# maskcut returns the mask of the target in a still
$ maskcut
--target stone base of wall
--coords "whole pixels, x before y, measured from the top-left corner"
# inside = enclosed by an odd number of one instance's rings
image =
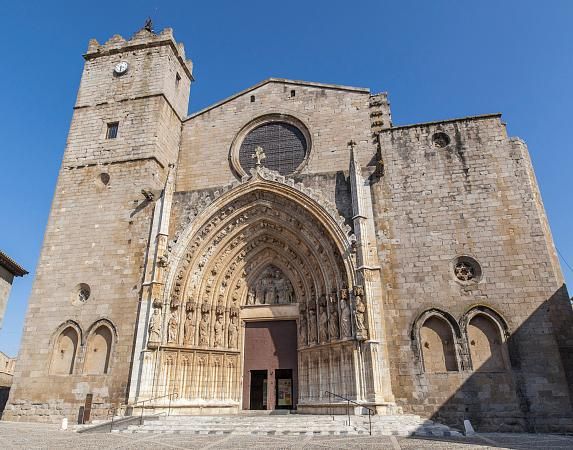
[[[463,421],[468,418],[477,432],[527,432],[550,433],[573,433],[573,418],[560,416],[527,417],[519,411],[501,410],[497,411],[493,410],[471,414],[461,405],[455,408],[444,408],[439,405],[405,405],[403,407],[406,413],[418,415],[457,429],[464,429]]]
[[[59,423],[64,418],[68,418],[70,424],[79,423],[80,408],[84,407],[83,403],[74,404],[66,403],[62,401],[56,401],[44,403],[40,403],[25,400],[21,401],[16,401],[6,406],[1,420],[12,421],[32,422]],[[107,404],[93,404],[90,417],[90,422],[94,420],[107,419],[109,410],[113,405]]]

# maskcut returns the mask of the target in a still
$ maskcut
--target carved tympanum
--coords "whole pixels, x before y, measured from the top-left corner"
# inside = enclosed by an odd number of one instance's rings
[[[294,302],[294,291],[291,283],[281,270],[274,266],[270,265],[263,271],[254,284],[249,290],[247,296],[247,305],[262,304],[270,305],[277,304],[286,304]]]

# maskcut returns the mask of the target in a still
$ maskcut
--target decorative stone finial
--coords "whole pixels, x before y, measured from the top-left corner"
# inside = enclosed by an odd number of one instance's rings
[[[357,145],[355,141],[351,139],[348,143],[347,145],[349,146],[351,150],[354,150],[354,147]]]
[[[266,156],[262,147],[258,145],[255,149],[255,153],[251,154],[252,159],[256,159],[255,167],[257,167],[257,168],[261,166],[261,162],[266,159]]]

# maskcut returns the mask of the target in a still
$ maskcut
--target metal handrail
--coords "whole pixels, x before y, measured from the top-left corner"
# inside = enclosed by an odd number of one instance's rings
[[[168,410],[167,416],[169,416],[171,411],[171,403],[173,398],[178,398],[178,393],[174,392],[174,393],[169,394],[152,398],[150,399],[142,400],[134,403],[128,406],[132,406],[132,407],[136,405],[141,404],[140,426],[141,425],[143,424],[143,415],[144,411],[145,403],[164,398],[168,397],[169,399]]]
[[[115,414],[124,407],[132,406],[131,407],[141,404],[140,426],[143,424],[143,415],[144,411],[145,403],[164,398],[169,397],[169,402],[167,415],[169,416],[171,411],[171,402],[173,398],[178,398],[178,393],[173,393],[165,395],[154,397],[150,399],[142,400],[136,402],[132,404],[124,404],[118,407],[114,407],[108,408],[107,416],[106,417],[106,421],[108,420],[111,413],[110,432],[112,432],[114,424]]]
[[[347,402],[346,408],[348,419],[348,424],[350,427],[350,403],[357,405],[368,410],[369,426],[369,433],[371,436],[372,432],[371,415],[377,414],[375,410],[369,407],[363,405],[346,397],[337,394],[329,391],[324,392],[329,395],[329,403],[331,403],[331,396],[337,397],[342,399]]]
[[[109,418],[110,413],[111,413],[110,432],[111,434],[113,427],[115,414],[117,410],[117,408],[116,407],[112,407],[108,409],[106,420],[110,419]]]

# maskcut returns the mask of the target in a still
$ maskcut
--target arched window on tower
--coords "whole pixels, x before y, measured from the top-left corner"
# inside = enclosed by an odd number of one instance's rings
[[[52,373],[57,374],[72,374],[74,369],[75,360],[77,352],[79,337],[77,330],[71,326],[67,326],[60,334],[56,340],[50,368]]]
[[[457,371],[458,367],[454,342],[454,336],[451,327],[447,321],[437,316],[430,316],[423,324],[420,330],[420,339],[424,368],[425,372],[433,373],[442,372]]]
[[[112,333],[108,326],[101,325],[89,336],[86,356],[84,373],[89,374],[108,374],[110,359],[112,344]]]
[[[468,340],[472,366],[475,371],[495,372],[505,370],[506,367],[504,355],[504,341],[499,326],[489,317],[483,314],[476,314],[469,322],[467,326],[467,336]]]

